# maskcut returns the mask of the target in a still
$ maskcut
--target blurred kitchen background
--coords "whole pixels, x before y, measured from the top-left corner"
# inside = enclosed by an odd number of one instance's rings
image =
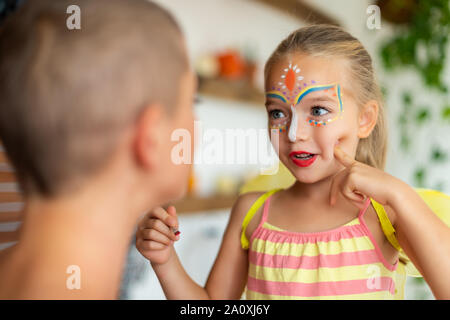
[[[361,41],[372,56],[377,74],[385,96],[389,127],[389,151],[386,171],[417,188],[430,188],[450,194],[450,96],[448,89],[450,82],[449,52],[450,16],[449,1],[382,0],[378,1],[356,0],[158,0],[157,2],[171,11],[184,31],[192,64],[198,74],[199,88],[195,109],[197,120],[201,121],[204,130],[212,128],[222,131],[226,129],[267,129],[263,90],[263,71],[264,63],[280,41],[297,28],[314,23],[328,23],[342,26]],[[180,222],[181,240],[174,245],[187,272],[200,284],[204,284],[217,253],[233,202],[244,184],[259,173],[260,164],[195,164],[189,182],[189,195],[176,204]],[[166,299],[149,263],[136,250],[132,239],[120,295],[121,299]],[[0,248],[13,244],[20,224],[20,201],[12,171],[0,149]],[[434,299],[422,278],[407,278],[406,299]]]

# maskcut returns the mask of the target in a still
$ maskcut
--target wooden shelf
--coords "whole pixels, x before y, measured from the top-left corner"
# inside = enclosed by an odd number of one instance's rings
[[[199,197],[190,195],[172,204],[176,207],[177,213],[181,214],[192,213],[202,213],[200,212],[215,210],[231,208],[239,195],[217,195],[209,197]]]
[[[201,79],[199,83],[199,92],[201,95],[240,102],[251,104],[263,108],[265,101],[264,93],[251,85],[247,80],[228,80],[219,78],[217,79]]]
[[[340,24],[337,20],[328,14],[319,9],[314,6],[309,4],[302,0],[253,0],[260,3],[261,3],[281,12],[292,16],[298,19],[307,24],[329,24],[339,26]]]

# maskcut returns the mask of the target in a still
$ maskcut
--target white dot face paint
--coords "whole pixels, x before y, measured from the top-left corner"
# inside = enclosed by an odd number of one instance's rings
[[[305,79],[301,73],[301,69],[289,62],[288,68],[284,68],[284,73],[278,79],[278,85],[272,85],[270,90],[265,93],[267,98],[280,100],[283,103],[291,106],[292,115],[288,132],[288,138],[292,143],[296,143],[298,126],[304,123],[298,123],[300,119],[309,125],[315,127],[327,127],[332,122],[338,119],[342,118],[343,109],[341,95],[341,91],[339,83],[334,83],[322,85],[317,84],[315,80],[301,81]],[[328,100],[322,101],[320,103],[309,106],[310,102],[303,100],[308,94],[323,91],[323,95],[327,95]],[[283,124],[279,126],[280,132],[287,131]]]
[[[288,136],[288,137],[291,142],[295,142],[296,140],[297,132],[298,118],[296,110],[294,105],[291,105],[292,118],[289,129]]]

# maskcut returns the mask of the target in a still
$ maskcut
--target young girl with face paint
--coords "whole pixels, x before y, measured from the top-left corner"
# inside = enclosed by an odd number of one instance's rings
[[[262,193],[248,193],[240,196],[233,208],[220,250],[205,286],[199,286],[186,274],[173,248],[173,242],[179,239],[170,229],[178,227],[174,206],[166,210],[158,208],[142,219],[137,236],[137,249],[150,260],[168,299],[239,299],[245,290],[247,299],[403,299],[406,276],[398,254],[404,251],[426,280],[436,298],[450,299],[450,230],[429,208],[410,186],[383,171],[386,151],[386,131],[381,95],[375,80],[370,56],[359,41],[338,27],[320,25],[298,29],[283,41],[268,60],[265,70],[266,104],[270,134],[276,136],[279,158],[297,180],[290,188]]]

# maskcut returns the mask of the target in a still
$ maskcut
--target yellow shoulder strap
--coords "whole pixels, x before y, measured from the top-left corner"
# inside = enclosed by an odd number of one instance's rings
[[[371,199],[371,202],[377,214],[380,221],[383,232],[388,240],[392,245],[395,248],[400,252],[401,248],[396,237],[395,236],[395,230],[391,223],[383,206],[375,201],[376,200]]]
[[[375,210],[380,221],[383,232],[388,240],[392,245],[395,248],[399,251],[399,255],[398,274],[406,274],[413,277],[421,277],[421,274],[407,256],[401,247],[395,235],[395,230],[391,223],[383,206],[375,201],[376,200],[371,199],[372,204]]]
[[[267,198],[273,194],[282,189],[276,189],[269,191],[260,196],[253,204],[247,213],[243,221],[242,227],[241,240],[241,245],[243,249],[248,249],[249,245],[249,241],[246,236],[245,233],[247,227],[254,215],[262,205],[263,205]]]

